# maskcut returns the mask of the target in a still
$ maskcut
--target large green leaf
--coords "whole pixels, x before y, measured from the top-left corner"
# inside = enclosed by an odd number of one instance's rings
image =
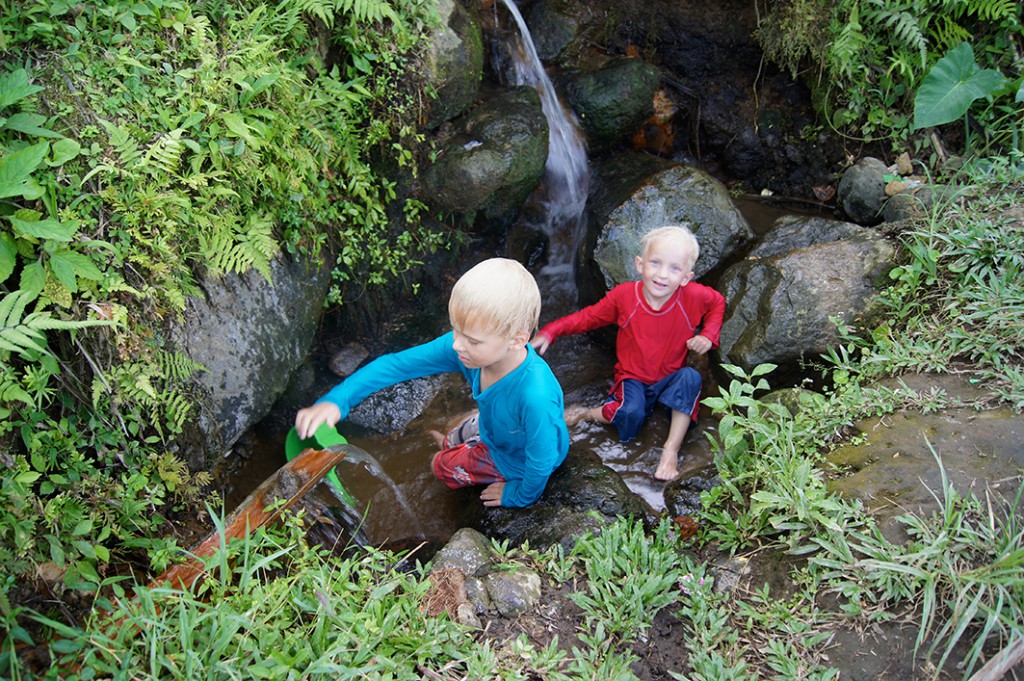
[[[49,151],[49,142],[43,141],[8,154],[0,159],[0,198],[6,198],[16,196],[21,196],[27,200],[34,200],[42,196],[43,190],[30,175],[39,166]]]
[[[30,85],[27,71],[24,69],[19,69],[0,77],[0,110],[34,93],[42,90],[43,88],[39,86]]]
[[[918,129],[945,124],[963,117],[974,101],[991,95],[1003,86],[1005,79],[1000,72],[990,69],[981,69],[974,60],[973,49],[965,41],[941,58],[923,79],[914,103],[914,127]]]
[[[21,210],[12,215],[9,219],[15,231],[21,236],[36,239],[43,239],[55,241],[68,242],[72,240],[77,232],[80,221],[76,220],[61,221],[53,219],[40,219],[39,212],[28,210]]]
[[[17,260],[17,251],[12,238],[8,233],[0,233],[0,283],[2,283],[13,273]]]

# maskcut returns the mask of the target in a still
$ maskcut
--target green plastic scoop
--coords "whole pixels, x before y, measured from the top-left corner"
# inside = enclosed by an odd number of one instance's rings
[[[318,450],[322,450],[338,444],[347,444],[347,440],[332,426],[322,423],[311,437],[304,439],[300,438],[295,428],[291,428],[285,440],[286,461],[291,461],[303,451],[310,448]],[[350,503],[354,501],[350,494],[341,482],[333,468],[326,474],[325,478],[336,494],[341,495],[342,499]]]

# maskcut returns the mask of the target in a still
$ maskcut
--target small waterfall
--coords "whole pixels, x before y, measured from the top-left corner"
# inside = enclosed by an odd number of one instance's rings
[[[575,232],[581,222],[589,187],[589,171],[584,139],[575,115],[561,102],[538,56],[530,33],[522,16],[513,0],[503,0],[519,30],[520,42],[519,49],[512,50],[515,84],[533,86],[540,95],[542,108],[549,125],[549,148],[545,178],[548,217],[546,227],[549,234],[555,234],[559,227],[569,225],[573,228],[571,234],[575,242]]]

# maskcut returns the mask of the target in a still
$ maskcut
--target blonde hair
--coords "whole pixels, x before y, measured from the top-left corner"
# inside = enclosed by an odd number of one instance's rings
[[[641,256],[645,258],[655,242],[670,241],[678,245],[691,269],[699,256],[700,248],[696,238],[687,227],[680,225],[658,227],[644,234],[641,240]]]
[[[478,328],[510,339],[520,334],[532,335],[538,324],[541,305],[540,291],[533,276],[518,261],[502,258],[491,258],[478,264],[462,275],[453,288],[449,302],[449,316],[452,325],[461,329]]]

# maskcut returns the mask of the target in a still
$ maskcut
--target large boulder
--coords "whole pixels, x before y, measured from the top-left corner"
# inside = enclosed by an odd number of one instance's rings
[[[436,7],[441,19],[440,26],[433,31],[422,57],[423,69],[421,74],[424,79],[429,98],[426,120],[426,127],[431,129],[457,116],[467,109],[477,98],[483,74],[484,54],[482,31],[480,24],[478,3],[455,0],[437,0]]]
[[[576,0],[540,0],[529,6],[524,17],[529,28],[538,57],[546,63],[558,62],[562,55],[579,52],[585,39],[587,22],[595,13],[590,4]]]
[[[549,478],[546,490],[538,501],[526,508],[491,508],[482,506],[478,501],[466,505],[467,516],[464,523],[494,539],[505,540],[516,546],[527,540],[532,548],[544,548],[558,543],[569,550],[584,533],[595,531],[621,517],[632,517],[645,521],[649,520],[646,504],[625,483],[617,473],[602,463],[597,454],[588,450],[571,448],[566,460]]]
[[[768,233],[751,257],[732,266],[724,273],[717,286],[727,301],[726,319],[722,329],[720,351],[729,362],[748,370],[765,362],[795,368],[803,358],[816,358],[838,342],[836,327],[829,317],[839,317],[851,323],[868,313],[870,299],[893,265],[894,247],[876,231],[840,223],[829,226],[817,220],[808,220],[804,230],[800,220],[787,219]],[[816,236],[828,241],[807,243]]]
[[[330,281],[330,270],[325,261],[296,260],[283,254],[272,260],[269,281],[252,269],[244,275],[231,274],[201,282],[206,297],[188,299],[188,311],[183,321],[171,329],[171,346],[207,368],[194,376],[199,395],[197,402],[198,414],[179,439],[183,457],[195,470],[210,470],[248,428],[264,417],[287,387],[291,374],[305,359],[316,332]]]
[[[640,255],[640,240],[649,230],[666,225],[680,224],[688,227],[698,239],[701,251],[694,270],[698,278],[736,255],[754,236],[749,224],[733,203],[725,186],[706,172],[689,165],[669,163],[641,154],[619,156],[614,163],[603,164],[595,174],[595,188],[592,198],[588,233],[580,249],[578,274],[581,303],[592,303],[617,284],[636,279],[635,257]]]
[[[657,67],[638,59],[615,59],[598,69],[569,76],[564,86],[569,104],[578,117],[591,149],[600,150],[627,139],[654,113],[653,98],[660,85],[661,77]]]
[[[451,135],[440,143],[441,150],[436,161],[425,170],[419,193],[422,199],[437,209],[448,212],[471,215],[479,213],[487,220],[504,223],[510,222],[543,175],[548,151],[548,126],[537,91],[530,87],[516,87],[489,99],[468,115]]]

